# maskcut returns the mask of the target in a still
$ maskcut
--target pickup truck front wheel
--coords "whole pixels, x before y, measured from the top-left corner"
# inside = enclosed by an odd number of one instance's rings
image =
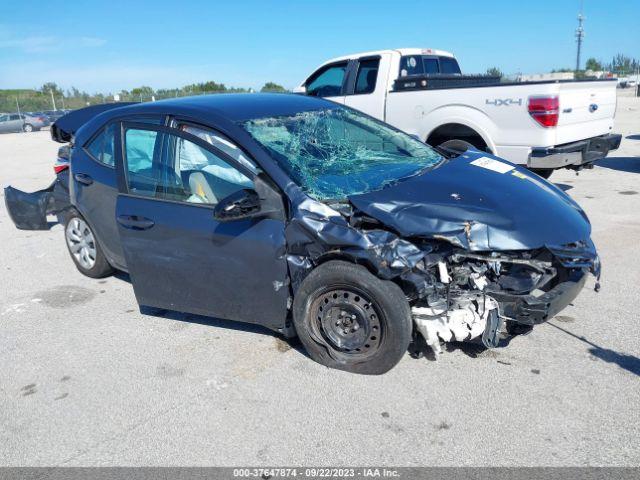
[[[545,179],[549,179],[553,172],[553,169],[529,169],[533,172]]]
[[[379,279],[362,266],[342,261],[330,261],[317,267],[305,279],[295,295],[293,306],[293,319],[297,334],[311,358],[325,366],[361,374],[383,374],[396,365],[407,351],[412,336],[412,322],[409,304],[400,287],[392,282]]]

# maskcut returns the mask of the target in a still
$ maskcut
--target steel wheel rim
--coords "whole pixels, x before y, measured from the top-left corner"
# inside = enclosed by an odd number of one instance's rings
[[[65,235],[70,253],[83,268],[89,270],[95,265],[97,252],[94,236],[91,230],[85,221],[75,216],[67,225]]]
[[[383,336],[382,325],[376,304],[363,292],[351,287],[325,289],[317,294],[311,306],[312,329],[315,335],[320,338],[333,350],[346,358],[354,359],[360,359],[371,356],[377,352],[382,342]]]

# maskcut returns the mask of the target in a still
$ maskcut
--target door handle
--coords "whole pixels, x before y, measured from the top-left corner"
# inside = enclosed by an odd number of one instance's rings
[[[123,227],[135,230],[145,230],[149,229],[155,225],[154,221],[145,217],[138,216],[134,215],[119,215],[117,218],[117,222],[123,226]]]
[[[93,183],[93,179],[89,175],[82,173],[76,173],[74,176],[75,180],[85,185],[90,185]]]

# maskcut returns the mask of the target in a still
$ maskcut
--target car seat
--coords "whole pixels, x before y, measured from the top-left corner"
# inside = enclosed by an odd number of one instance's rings
[[[199,171],[189,174],[189,186],[191,194],[187,200],[188,202],[197,203],[217,204],[218,200],[206,179],[205,175]]]

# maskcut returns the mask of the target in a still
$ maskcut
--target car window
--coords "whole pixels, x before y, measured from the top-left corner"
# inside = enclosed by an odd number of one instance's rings
[[[172,151],[173,155],[173,167],[182,183],[182,190],[175,192],[173,199],[193,203],[200,203],[214,205],[226,197],[240,190],[247,188],[253,188],[253,182],[240,171],[212,152],[184,138],[171,136],[169,145],[173,145]]]
[[[244,188],[253,188],[253,183],[247,176],[210,151],[178,135],[164,134],[149,130],[127,129],[125,133],[125,152],[127,183],[130,192],[151,197],[183,202],[214,205],[227,196]]]
[[[339,107],[333,107],[322,110],[304,111],[292,115],[253,119],[241,123],[242,127],[260,144],[265,148],[273,159],[305,193],[318,200],[343,199],[349,196],[381,189],[402,179],[430,169],[442,161],[442,157],[427,145],[404,133],[393,129],[385,124],[356,111]]]
[[[184,123],[177,125],[179,129],[195,136],[203,140],[222,151],[254,173],[257,173],[257,169],[253,162],[247,158],[243,151],[226,136],[216,131],[206,128]]]
[[[16,114],[12,115],[10,115],[9,118],[10,121],[19,120],[20,120],[20,116]]]
[[[424,74],[436,74],[440,73],[439,65],[438,63],[438,59],[434,57],[429,57],[423,56],[423,68]]]
[[[125,169],[129,193],[131,193],[154,197],[160,192],[163,180],[162,167],[160,160],[160,155],[154,155],[156,150],[156,145],[159,133],[151,130],[133,129],[127,129],[124,136],[125,152]]]
[[[341,94],[342,86],[347,66],[347,62],[342,62],[344,63],[335,64],[324,67],[312,75],[306,83],[306,90],[308,95],[322,97],[333,96],[337,96]]]
[[[357,94],[365,94],[372,93],[375,89],[380,60],[376,58],[376,59],[361,60],[359,63],[358,72],[356,78],[356,83],[354,93]]]
[[[8,115],[4,115],[0,116],[0,122],[4,122],[8,120]]]
[[[115,124],[111,124],[102,129],[100,133],[85,147],[87,152],[90,154],[93,159],[100,163],[113,168],[115,162],[114,153]]]
[[[415,75],[420,75],[424,73],[423,65],[422,60],[420,55],[413,55],[409,56],[402,56],[400,63],[400,77]]]
[[[446,74],[460,74],[461,72],[460,68],[456,59],[449,57],[440,57],[440,65],[441,73]]]

